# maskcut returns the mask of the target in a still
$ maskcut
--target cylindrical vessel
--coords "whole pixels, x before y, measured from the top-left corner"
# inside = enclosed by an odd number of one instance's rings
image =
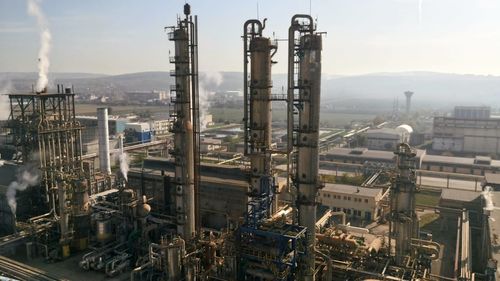
[[[107,174],[111,174],[110,158],[109,147],[109,139],[108,116],[108,108],[97,108],[98,128],[98,135],[99,157],[99,162],[101,172]]]
[[[104,243],[108,241],[112,238],[112,223],[110,218],[105,217],[100,219],[96,222],[96,237],[98,241],[99,242]]]
[[[315,34],[306,34],[300,38],[300,48],[302,52],[299,65],[299,99],[301,106],[299,113],[299,125],[297,139],[297,148],[298,152],[296,176],[295,180],[297,184],[297,202],[299,214],[299,224],[303,226],[307,227],[307,244],[306,257],[304,260],[309,271],[314,269],[315,256],[314,252],[315,246],[316,200],[317,192],[320,186],[318,171],[319,171],[318,145],[319,137],[320,92],[321,84],[321,56],[322,40],[321,35]],[[310,274],[306,279],[310,277],[315,280]]]
[[[169,280],[180,280],[182,276],[183,258],[185,254],[185,241],[180,238],[174,238],[172,242],[167,245],[163,244],[161,245],[165,245],[166,263],[166,270],[168,273]]]
[[[192,127],[193,118],[191,112],[191,83],[190,76],[188,27],[183,25],[174,31],[175,45],[175,80],[176,86],[175,109],[177,117],[174,126],[176,128],[175,132],[174,141],[176,153],[175,158],[175,164],[176,198],[176,205],[178,232],[185,240],[190,239],[194,236],[195,230],[194,165],[194,153],[195,149],[194,144],[193,125]]]
[[[269,151],[271,148],[271,90],[272,86],[271,73],[271,51],[274,47],[269,38],[261,37],[256,37],[251,40],[249,45],[251,66],[250,77],[250,123],[250,142],[251,152],[250,156],[251,166],[251,191],[256,194],[262,194],[262,187],[261,180],[262,176],[271,177],[271,155]]]

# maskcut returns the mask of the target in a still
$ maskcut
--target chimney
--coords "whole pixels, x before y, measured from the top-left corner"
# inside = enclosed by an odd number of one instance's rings
[[[97,108],[98,130],[98,135],[99,157],[99,163],[101,172],[108,175],[111,174],[110,162],[109,143],[108,115],[108,108]]]

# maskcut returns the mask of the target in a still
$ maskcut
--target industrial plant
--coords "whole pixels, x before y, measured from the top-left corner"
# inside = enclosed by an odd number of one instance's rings
[[[0,280],[205,280],[292,281],[375,280],[408,281],[497,280],[497,273],[500,195],[496,195],[500,181],[495,159],[433,156],[411,145],[412,127],[399,122],[394,130],[379,124],[355,129],[341,136],[345,143],[351,143],[357,134],[367,134],[369,148],[337,146],[324,135],[320,122],[322,67],[322,56],[324,32],[319,31],[315,20],[308,14],[296,14],[291,19],[286,40],[274,40],[266,28],[267,19],[250,19],[242,24],[243,108],[241,149],[234,153],[215,149],[223,143],[212,140],[202,124],[198,56],[198,18],[185,3],[183,13],[173,25],[165,28],[173,49],[169,103],[162,104],[169,116],[167,123],[154,125],[167,127],[161,137],[152,137],[147,125],[131,121],[126,125],[137,130],[116,129],[119,122],[105,106],[97,109],[97,120],[77,115],[75,98],[78,94],[73,87],[59,84],[55,89],[37,86],[30,92],[9,94],[9,116],[4,129],[14,151],[1,165],[0,206]],[[280,93],[273,89],[272,71],[278,51],[288,54],[287,88]],[[286,108],[286,125],[279,128],[273,122],[272,108],[276,105]],[[429,175],[448,180],[448,188],[423,189]],[[454,190],[449,188],[457,175],[476,184],[471,190]],[[417,201],[428,193],[437,194],[439,201],[434,206]],[[85,146],[85,132],[98,139],[95,152]],[[405,119],[410,115],[413,92],[406,91]],[[276,144],[274,134],[282,130],[281,143]],[[451,121],[443,117],[435,127]]]

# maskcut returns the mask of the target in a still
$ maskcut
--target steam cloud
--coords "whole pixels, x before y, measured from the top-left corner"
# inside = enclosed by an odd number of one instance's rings
[[[34,168],[30,168],[26,166],[24,166],[18,170],[17,177],[16,181],[10,183],[7,190],[6,195],[7,200],[13,215],[15,216],[17,208],[16,195],[18,191],[22,191],[26,190],[26,188],[37,185],[39,180],[39,177],[37,172]]]
[[[223,81],[223,75],[219,72],[205,72],[199,77],[201,78],[200,85],[199,99],[200,121],[200,131],[204,131],[207,127],[207,123],[206,116],[209,115],[208,109],[210,104],[209,99],[215,92],[210,89],[215,89],[221,85]]]
[[[481,192],[486,204],[485,205],[484,210],[488,211],[492,211],[496,208],[493,203],[493,197],[492,190],[490,186],[486,186],[483,192]]]
[[[130,162],[128,154],[124,152],[119,152],[121,153],[115,153],[113,156],[113,158],[119,162],[119,165],[120,171],[125,180],[128,181],[128,177],[129,165]]]
[[[46,18],[39,6],[40,0],[28,0],[28,13],[32,16],[36,18],[37,24],[40,30],[40,42],[41,44],[38,55],[38,70],[39,70],[37,83],[36,85],[36,89],[39,93],[46,88],[48,83],[48,78],[47,76],[50,64],[49,57],[51,46],[51,35]]]
[[[7,120],[9,116],[10,108],[9,98],[8,98],[7,94],[12,90],[12,86],[10,80],[6,80],[8,81],[2,81],[0,84],[0,120]]]

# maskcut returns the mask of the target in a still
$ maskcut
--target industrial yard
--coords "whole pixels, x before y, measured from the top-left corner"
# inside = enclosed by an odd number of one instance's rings
[[[0,123],[0,280],[144,280],[310,281],[371,280],[410,281],[483,281],[497,280],[500,191],[500,129],[490,107],[457,106],[453,116],[434,116],[425,109],[417,111],[412,102],[419,93],[407,90],[398,93],[404,102],[394,99],[392,110],[384,111],[365,105],[368,110],[347,106],[335,109],[330,100],[323,100],[324,51],[329,48],[321,22],[309,14],[296,13],[288,20],[286,37],[278,40],[266,24],[268,19],[251,18],[237,24],[241,27],[241,74],[231,81],[242,85],[241,91],[228,90],[206,94],[207,74],[200,71],[202,21],[198,21],[196,5],[180,4],[176,22],[169,22],[165,30],[171,50],[168,89],[125,90],[115,85],[113,89],[101,82],[94,84],[114,94],[98,95],[95,89],[59,83],[48,83],[48,51],[44,52],[48,28],[38,1],[28,0],[29,13],[37,18],[42,31],[37,84],[19,87],[6,93],[8,116]],[[273,72],[276,58],[284,54],[286,68],[285,87],[275,87]]]

